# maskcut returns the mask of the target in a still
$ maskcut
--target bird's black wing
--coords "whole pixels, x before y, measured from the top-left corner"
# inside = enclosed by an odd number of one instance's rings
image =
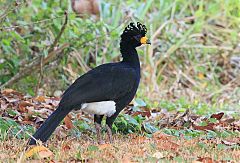
[[[61,101],[59,105],[68,105],[68,108],[74,109],[75,108],[80,108],[82,103],[91,102],[97,102],[101,101],[114,100],[119,98],[125,95],[133,89],[136,84],[137,80],[137,74],[134,68],[126,65],[118,64],[106,64],[95,68],[77,79],[64,93]]]

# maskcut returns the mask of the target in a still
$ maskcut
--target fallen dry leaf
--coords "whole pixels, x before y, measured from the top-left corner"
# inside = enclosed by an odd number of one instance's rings
[[[54,132],[54,136],[55,134],[57,138],[59,140],[61,140],[67,137],[67,131],[68,133],[67,128],[65,125],[61,125],[59,126],[58,126]]]
[[[34,147],[26,152],[25,155],[26,158],[32,157],[33,155],[38,154],[40,158],[46,158],[52,156],[53,154],[49,149],[43,146],[34,146]]]
[[[72,129],[74,127],[72,121],[71,120],[71,116],[69,114],[64,118],[64,122],[66,126],[68,129]]]
[[[11,94],[15,95],[23,97],[21,96],[23,96],[22,93],[19,92],[15,90],[11,89],[5,89],[1,91],[1,93],[7,96],[11,95]]]
[[[179,146],[179,145],[173,142],[174,137],[160,132],[157,132],[153,134],[153,138],[157,145],[158,149],[165,150],[177,150]]]
[[[228,146],[237,145],[238,143],[233,140],[222,140],[222,143]],[[238,141],[239,143],[240,145],[240,140]]]
[[[153,135],[153,139],[155,139],[155,141],[164,140],[172,140],[173,138],[173,136],[165,134],[159,131],[157,133],[156,131]]]
[[[212,159],[213,158],[207,157],[203,157],[205,158],[200,158],[195,161],[197,161],[203,163],[212,163],[217,162]]]
[[[18,110],[23,113],[25,112],[29,112],[28,111],[26,107],[28,106],[32,106],[34,105],[26,101],[21,101],[18,106],[19,107]]]
[[[133,137],[131,143],[134,144],[140,144],[145,143],[149,140],[145,137],[143,136],[138,136],[134,138]]]
[[[24,124],[32,125],[34,123],[31,121],[25,120],[27,121],[23,120],[25,121],[22,121],[19,123]]]
[[[67,151],[71,149],[71,144],[69,143],[64,143],[61,148],[63,151]]]
[[[35,98],[36,101],[41,102],[45,102],[45,97],[43,96],[39,96]]]
[[[210,118],[214,118],[218,120],[219,120],[223,117],[224,113],[223,112],[216,114],[212,114]]]
[[[12,89],[5,89],[1,91],[3,95],[4,94],[7,95],[12,93],[13,92],[15,91]]]
[[[162,141],[158,141],[156,142],[157,146],[158,149],[161,150],[171,150],[176,151],[179,147],[179,145],[171,141],[168,141],[164,140]]]
[[[50,151],[40,151],[38,154],[40,158],[47,158],[53,156],[53,153]]]
[[[102,144],[98,145],[98,148],[101,150],[108,148],[111,148],[113,146],[110,144]]]
[[[209,123],[208,125],[204,126],[197,126],[193,124],[193,128],[196,130],[204,130],[202,131],[208,130],[212,130],[213,132],[215,124],[213,123]]]
[[[133,113],[132,116],[135,116],[140,115],[144,117],[148,117],[148,119],[151,115],[151,112],[149,111],[137,111]]]

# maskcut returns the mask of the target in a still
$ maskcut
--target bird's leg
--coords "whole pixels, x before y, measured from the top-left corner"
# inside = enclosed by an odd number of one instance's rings
[[[107,117],[106,122],[107,133],[109,141],[111,144],[113,142],[112,131],[112,125],[114,121],[118,115],[121,110],[122,109],[115,109],[118,111],[114,113],[111,117]]]
[[[101,125],[97,123],[95,123],[95,127],[97,136],[98,143],[100,144],[104,144],[103,139],[102,141],[101,130]]]
[[[103,139],[102,141],[101,130],[101,123],[103,116],[95,115],[94,115],[95,129],[96,129],[97,139],[99,144],[104,144]]]
[[[112,127],[111,127],[108,125],[106,125],[107,133],[109,141],[111,144],[113,142],[112,135]]]

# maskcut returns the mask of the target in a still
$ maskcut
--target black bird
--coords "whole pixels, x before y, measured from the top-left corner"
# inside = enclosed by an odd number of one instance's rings
[[[42,142],[46,142],[56,128],[68,113],[74,109],[79,109],[94,114],[94,119],[97,135],[98,143],[102,144],[101,131],[101,122],[104,115],[107,116],[106,120],[108,137],[110,142],[112,142],[112,125],[117,116],[124,108],[127,105],[131,102],[135,95],[140,81],[140,64],[136,47],[140,46],[143,44],[150,44],[149,40],[146,36],[147,30],[145,26],[138,22],[137,24],[131,23],[126,27],[121,36],[120,46],[120,50],[123,59],[121,62],[104,64],[97,67],[91,70],[77,79],[64,93],[58,107],[48,118],[36,132],[33,136],[35,139],[31,138],[29,142],[30,145],[36,144],[36,140],[41,140]]]

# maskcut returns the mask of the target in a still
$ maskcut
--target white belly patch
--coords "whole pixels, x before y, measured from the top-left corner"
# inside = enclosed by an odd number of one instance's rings
[[[103,101],[99,102],[95,102],[89,103],[85,103],[81,105],[81,110],[88,113],[93,114],[101,115],[105,115],[109,117],[113,115],[116,111],[116,109],[115,102],[113,101]]]

